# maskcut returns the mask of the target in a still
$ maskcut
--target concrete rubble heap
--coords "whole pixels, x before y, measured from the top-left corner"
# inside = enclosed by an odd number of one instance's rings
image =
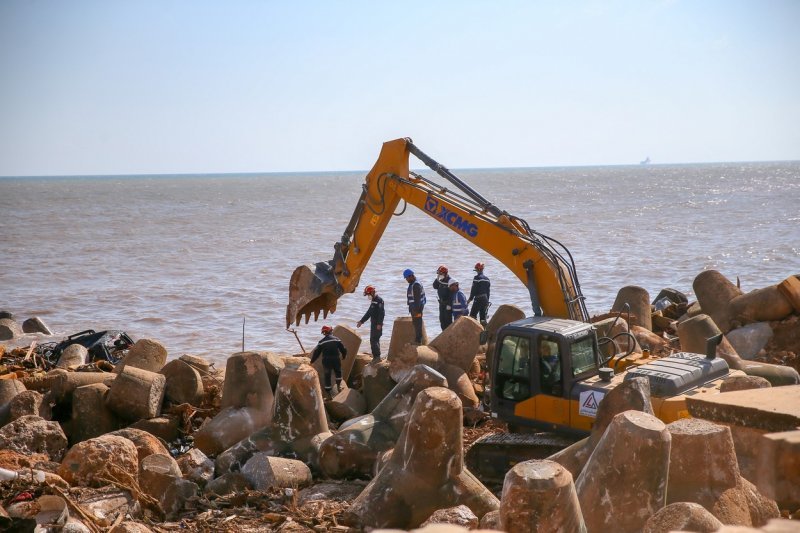
[[[463,463],[462,406],[456,394],[444,387],[429,387],[418,394],[391,458],[353,503],[347,513],[351,520],[367,527],[415,527],[422,523],[436,510],[463,504],[469,507],[478,518],[499,507],[499,500],[465,468]]]

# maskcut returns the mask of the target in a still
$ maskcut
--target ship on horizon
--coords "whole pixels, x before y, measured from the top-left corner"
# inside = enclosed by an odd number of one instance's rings
[[[645,165],[650,164],[651,160],[649,156],[647,156],[644,160],[640,161],[639,165]]]

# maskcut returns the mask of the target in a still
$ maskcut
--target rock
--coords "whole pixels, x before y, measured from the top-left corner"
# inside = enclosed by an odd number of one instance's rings
[[[724,276],[716,270],[707,270],[699,274],[693,282],[693,289],[703,312],[709,316],[720,330],[725,333],[731,329],[730,302],[736,297],[741,295],[742,291],[738,288]]]
[[[500,529],[506,531],[523,532],[556,531],[586,531],[581,510],[572,476],[570,472],[557,463],[547,460],[532,460],[516,464],[506,475],[502,492],[500,508]]]
[[[12,421],[24,416],[33,415],[38,416],[46,420],[50,420],[52,416],[51,408],[49,402],[49,396],[45,396],[36,391],[23,391],[16,395],[9,404],[9,420]]]
[[[297,368],[285,368],[282,372],[276,389],[271,425],[250,435],[225,451],[216,459],[216,472],[219,474],[237,469],[257,452],[265,452],[272,455],[291,452],[301,459],[316,467],[320,444],[329,433],[319,381],[315,370],[309,365],[302,364]]]
[[[167,443],[174,441],[180,434],[180,420],[174,416],[162,416],[153,418],[140,420],[131,425],[130,428],[144,431],[149,433]]]
[[[111,432],[110,435],[122,437],[131,441],[137,449],[137,460],[140,465],[142,460],[147,457],[154,454],[169,455],[169,451],[167,449],[156,436],[144,430],[128,427]]]
[[[393,323],[389,348],[387,354],[387,358],[390,358],[399,352],[406,344],[413,343],[415,339],[415,334],[411,316],[402,316],[396,318]],[[427,344],[428,340],[423,321],[423,333],[422,344]]]
[[[25,454],[44,453],[54,460],[59,461],[63,456],[68,444],[66,436],[58,423],[44,420],[38,416],[28,415],[19,418],[0,428],[0,449],[6,449]]]
[[[22,453],[7,449],[0,449],[0,467],[9,470],[16,471],[24,469],[32,469],[38,462],[49,461],[49,457],[45,454],[39,453],[29,454],[31,453]]]
[[[0,318],[0,341],[12,340],[16,338],[21,336],[23,333],[19,325],[14,319],[10,318]]]
[[[0,319],[7,319],[16,320],[16,318],[14,314],[8,311],[4,310],[0,310]]]
[[[427,346],[437,351],[444,363],[453,365],[467,372],[470,368],[480,347],[480,337],[484,330],[478,321],[468,316],[464,316],[459,318],[432,341]]]
[[[312,480],[311,471],[305,463],[296,460],[274,457],[262,451],[253,455],[242,468],[242,472],[254,489],[263,491],[272,488],[293,488],[304,487],[311,484]]]
[[[86,364],[89,360],[89,354],[87,348],[79,344],[71,344],[62,351],[57,362],[56,367],[66,369],[72,369]]]
[[[109,387],[102,383],[96,383],[76,388],[72,395],[72,415],[69,427],[70,440],[73,444],[111,432],[121,428],[124,424],[114,412],[109,409],[106,403]]]
[[[588,532],[602,531],[639,532],[649,518],[666,504],[667,488],[667,478],[670,462],[671,436],[663,423],[652,415],[638,411],[627,411],[614,417],[600,440],[575,484]]]
[[[139,469],[139,476],[140,484],[144,492],[158,501],[159,507],[167,519],[174,517],[184,507],[187,500],[196,495],[199,489],[195,483],[183,479],[180,469],[174,459],[168,455],[158,454],[152,454],[143,459]]]
[[[198,449],[192,448],[186,453],[178,458],[177,461],[184,478],[189,480],[200,486],[204,486],[214,478],[214,462],[210,459]]]
[[[640,326],[635,325],[631,327],[631,331],[638,345],[643,348],[647,347],[652,354],[660,354],[669,355],[672,348],[670,342],[660,335],[655,333]]]
[[[168,354],[166,349],[159,341],[152,339],[140,339],[132,345],[124,358],[115,366],[115,373],[119,374],[128,366],[137,368],[155,373],[159,372],[166,362]]]
[[[43,321],[38,317],[32,317],[24,321],[22,325],[22,331],[25,333],[41,333],[45,335],[52,335],[51,331]]]
[[[484,530],[501,530],[500,521],[500,510],[495,510],[487,513],[480,519],[479,527]]]
[[[195,406],[199,406],[202,400],[204,392],[204,386],[200,372],[190,365],[179,359],[168,363],[158,372],[166,377],[165,392],[165,399],[175,404],[180,404],[187,403]]]
[[[800,430],[766,434],[761,439],[762,446],[757,461],[757,486],[760,492],[765,496],[776,501],[781,509],[800,509]]]
[[[764,388],[770,388],[771,386],[770,382],[764,378],[756,376],[740,375],[732,376],[724,379],[720,386],[720,392],[728,392]]]
[[[730,331],[725,335],[736,352],[744,359],[751,360],[755,358],[758,354],[766,345],[773,336],[773,332],[768,322],[756,322]]]
[[[240,408],[246,407],[264,412],[272,410],[273,394],[263,361],[257,352],[239,352],[228,358],[222,400],[222,410],[229,407]]]
[[[700,504],[688,502],[675,502],[661,509],[650,518],[644,526],[643,533],[668,533],[672,531],[689,531],[701,533],[709,533],[717,531],[723,524]]]
[[[379,405],[368,415],[347,421],[341,425],[338,432],[321,444],[319,455],[319,466],[323,473],[334,479],[354,475],[370,475],[377,458],[384,452],[394,447],[419,392],[431,386],[441,387],[447,385],[444,376],[429,367],[419,365],[387,395]]]
[[[411,413],[390,459],[348,509],[347,518],[365,527],[393,527],[406,528],[418,526],[436,510],[465,504],[480,518],[488,512],[499,508],[499,500],[463,466],[462,413],[461,405],[455,393],[443,387],[430,387],[418,393]]]
[[[99,487],[106,485],[111,481],[117,481],[127,484],[138,481],[138,454],[135,445],[128,439],[112,435],[105,435],[81,442],[73,446],[65,456],[57,473],[71,485]]]
[[[97,525],[108,527],[115,523],[119,516],[135,518],[140,517],[142,513],[138,502],[132,497],[130,493],[112,486],[106,486],[90,491],[74,491],[72,496],[88,515],[94,518]]]
[[[642,287],[634,286],[625,286],[619,290],[616,298],[611,310],[613,312],[623,312],[623,317],[628,310],[631,314],[631,325],[638,325],[652,332],[652,325],[650,299],[648,291]]]
[[[317,501],[329,501],[346,502],[354,500],[361,492],[364,488],[365,484],[362,482],[323,482],[303,489],[298,492],[297,499],[298,505],[302,506],[310,502]]]
[[[436,510],[421,526],[422,528],[434,524],[451,524],[461,526],[470,529],[476,529],[479,525],[479,519],[475,515],[470,508],[464,505],[460,505],[454,507]]]
[[[112,383],[106,400],[108,407],[121,418],[132,421],[157,417],[160,413],[165,392],[166,380],[164,375],[130,365],[120,371]]]
[[[234,493],[243,492],[248,489],[252,489],[253,487],[244,474],[240,472],[229,472],[212,480],[205,486],[205,494],[215,494],[219,496],[225,496]]]

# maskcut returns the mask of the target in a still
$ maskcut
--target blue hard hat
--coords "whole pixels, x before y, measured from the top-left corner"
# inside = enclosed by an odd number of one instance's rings
[[[409,269],[405,269],[403,272],[403,276],[404,278],[408,278],[410,276],[414,276],[414,274],[413,270]]]

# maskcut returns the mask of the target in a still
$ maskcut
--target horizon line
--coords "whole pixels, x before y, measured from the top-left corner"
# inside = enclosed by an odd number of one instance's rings
[[[37,178],[82,178],[105,177],[109,178],[122,177],[171,177],[204,176],[238,175],[243,176],[268,175],[307,174],[334,173],[368,173],[370,169],[340,169],[336,170],[307,170],[285,171],[237,171],[215,172],[178,172],[116,173],[70,174],[35,174],[13,175],[0,175],[0,179]],[[727,161],[705,161],[670,163],[626,163],[604,164],[563,165],[521,166],[481,167],[463,167],[449,168],[454,171],[508,170],[531,169],[578,168],[629,167],[662,167],[688,165],[698,165],[760,163],[791,163],[800,162],[800,159],[780,159],[776,160],[749,160]],[[430,171],[429,167],[418,167],[409,170],[416,171]]]

